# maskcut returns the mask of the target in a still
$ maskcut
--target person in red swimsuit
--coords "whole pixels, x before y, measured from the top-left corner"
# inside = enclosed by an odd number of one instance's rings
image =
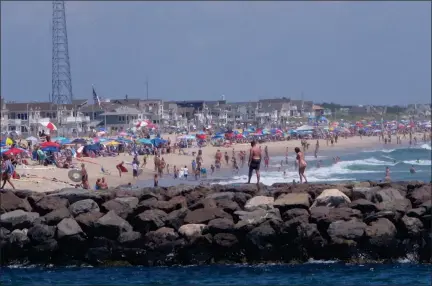
[[[124,162],[123,160],[122,162],[117,165],[116,164],[116,168],[119,172],[119,176],[121,177],[122,173],[122,169]]]

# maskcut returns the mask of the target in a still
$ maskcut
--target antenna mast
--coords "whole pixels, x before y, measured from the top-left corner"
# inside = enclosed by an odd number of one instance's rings
[[[68,43],[66,22],[65,5],[64,1],[52,1],[53,11],[52,19],[53,23],[52,28],[52,88],[51,99],[54,104],[71,104],[73,99],[70,65],[68,47]]]

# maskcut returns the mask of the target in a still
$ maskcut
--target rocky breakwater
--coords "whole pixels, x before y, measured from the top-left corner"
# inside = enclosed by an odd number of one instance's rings
[[[431,262],[431,185],[419,182],[383,183],[362,182],[355,184],[307,184],[303,185],[277,184],[270,187],[250,185],[175,186],[166,188],[155,188],[133,189],[120,188],[103,191],[90,191],[78,189],[66,189],[44,194],[27,191],[1,191],[0,196],[0,233],[1,263],[6,264],[26,263],[75,264],[85,263],[93,264],[122,263],[136,265],[159,265],[225,263],[301,262],[310,259],[336,259],[348,261],[389,260],[409,256],[421,262]]]

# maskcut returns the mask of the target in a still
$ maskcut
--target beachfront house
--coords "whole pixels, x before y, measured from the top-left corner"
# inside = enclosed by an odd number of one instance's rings
[[[87,100],[75,100],[70,104],[56,104],[49,102],[35,102],[37,101],[20,103],[14,102],[6,102],[5,107],[8,115],[7,126],[7,131],[18,131],[24,135],[36,135],[39,131],[44,130],[43,123],[50,122],[54,123],[57,127],[58,134],[65,135],[75,133],[86,132],[86,124],[91,120],[83,114],[80,109],[87,103]]]
[[[3,97],[0,97],[1,111],[1,132],[7,132],[8,130],[8,110],[6,106],[6,103]]]
[[[126,106],[121,106],[114,109],[103,112],[100,116],[103,120],[96,126],[100,127],[104,127],[106,131],[110,132],[113,131],[124,131],[135,126],[139,121],[146,120],[150,120],[152,114],[149,113],[137,108]]]

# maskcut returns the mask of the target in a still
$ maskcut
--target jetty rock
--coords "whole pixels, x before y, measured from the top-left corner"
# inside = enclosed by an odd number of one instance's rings
[[[280,183],[269,186],[250,184],[194,186],[185,185],[151,188],[141,188],[122,186],[113,189],[96,191],[68,188],[47,193],[39,193],[28,190],[0,190],[0,243],[2,256],[1,265],[24,264],[41,264],[64,265],[76,264],[107,265],[117,263],[150,266],[225,263],[285,263],[306,261],[312,259],[338,260],[347,262],[390,261],[410,257],[421,263],[431,263],[432,228],[431,183],[419,182],[393,182],[389,183],[358,182],[331,184],[298,184]]]

